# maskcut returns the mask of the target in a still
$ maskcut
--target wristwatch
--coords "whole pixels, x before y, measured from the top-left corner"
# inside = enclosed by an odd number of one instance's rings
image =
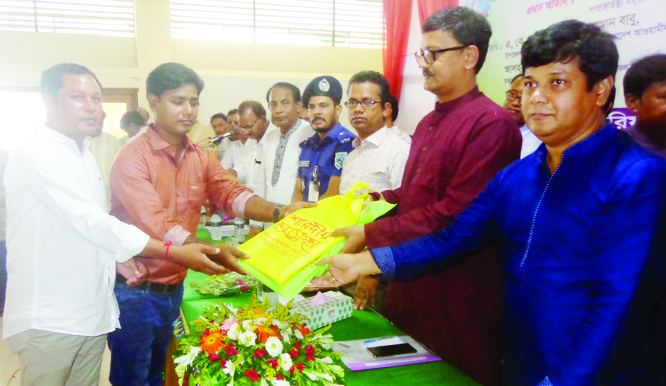
[[[277,223],[280,219],[280,217],[281,209],[285,206],[283,205],[277,205],[273,213],[273,223]]]

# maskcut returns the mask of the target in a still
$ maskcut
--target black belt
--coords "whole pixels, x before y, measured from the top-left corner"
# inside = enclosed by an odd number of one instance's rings
[[[145,282],[140,285],[136,286],[132,286],[129,288],[134,288],[144,290],[151,292],[170,294],[178,290],[181,284],[166,284],[147,282]],[[127,279],[123,276],[117,273],[116,279],[116,283],[120,284],[127,285]]]

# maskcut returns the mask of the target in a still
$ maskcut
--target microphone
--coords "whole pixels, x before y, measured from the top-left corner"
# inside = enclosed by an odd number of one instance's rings
[[[207,138],[213,143],[213,144],[218,145],[221,143],[224,138],[227,138],[235,134],[234,130],[231,130],[223,134],[216,136]]]

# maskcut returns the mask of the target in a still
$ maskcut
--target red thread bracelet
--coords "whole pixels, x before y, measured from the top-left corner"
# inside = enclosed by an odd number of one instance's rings
[[[165,260],[168,260],[168,255],[169,249],[172,244],[172,242],[171,240],[167,242],[163,245],[166,247],[165,258]]]

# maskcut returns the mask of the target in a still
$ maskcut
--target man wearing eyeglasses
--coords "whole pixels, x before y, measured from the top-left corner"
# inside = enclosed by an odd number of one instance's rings
[[[356,136],[338,122],[342,109],[340,102],[342,97],[342,86],[338,80],[330,76],[321,76],[314,79],[307,85],[303,94],[303,102],[307,108],[309,121],[316,133],[300,144],[301,150],[299,161],[298,177],[293,192],[292,201],[303,201],[316,202],[321,199],[339,194],[340,178],[344,161],[348,154],[352,149],[352,140]]]
[[[506,93],[506,98],[503,106],[512,116],[520,128],[522,138],[521,159],[532,153],[537,149],[542,142],[534,135],[525,122],[521,108],[521,101],[524,85],[524,79],[523,75],[519,74],[512,79],[511,84],[511,88]]]
[[[470,9],[462,7],[449,7],[435,13],[424,22],[421,48],[415,55],[425,79],[424,88],[437,96],[437,102],[434,110],[420,121],[412,138],[412,145],[400,188],[381,192],[388,202],[397,203],[397,213],[392,217],[384,218],[367,225],[339,229],[334,235],[346,235],[345,251],[358,251],[365,247],[374,248],[390,246],[442,228],[466,208],[497,172],[519,158],[521,139],[517,125],[508,112],[481,93],[476,82],[476,75],[484,63],[492,30],[487,20]],[[501,268],[497,247],[491,246],[453,269],[410,281],[389,283],[385,303],[387,317],[405,332],[426,345],[446,360],[484,385],[497,385],[501,383],[500,325],[501,286]]]
[[[243,146],[239,161],[231,171],[236,174],[237,180],[247,188],[253,190],[255,189],[255,181],[256,159],[260,156],[257,154],[258,148],[258,144],[261,144],[265,133],[270,123],[266,116],[266,111],[262,105],[256,101],[245,101],[240,104],[238,111],[240,117],[237,131],[247,138]]]

